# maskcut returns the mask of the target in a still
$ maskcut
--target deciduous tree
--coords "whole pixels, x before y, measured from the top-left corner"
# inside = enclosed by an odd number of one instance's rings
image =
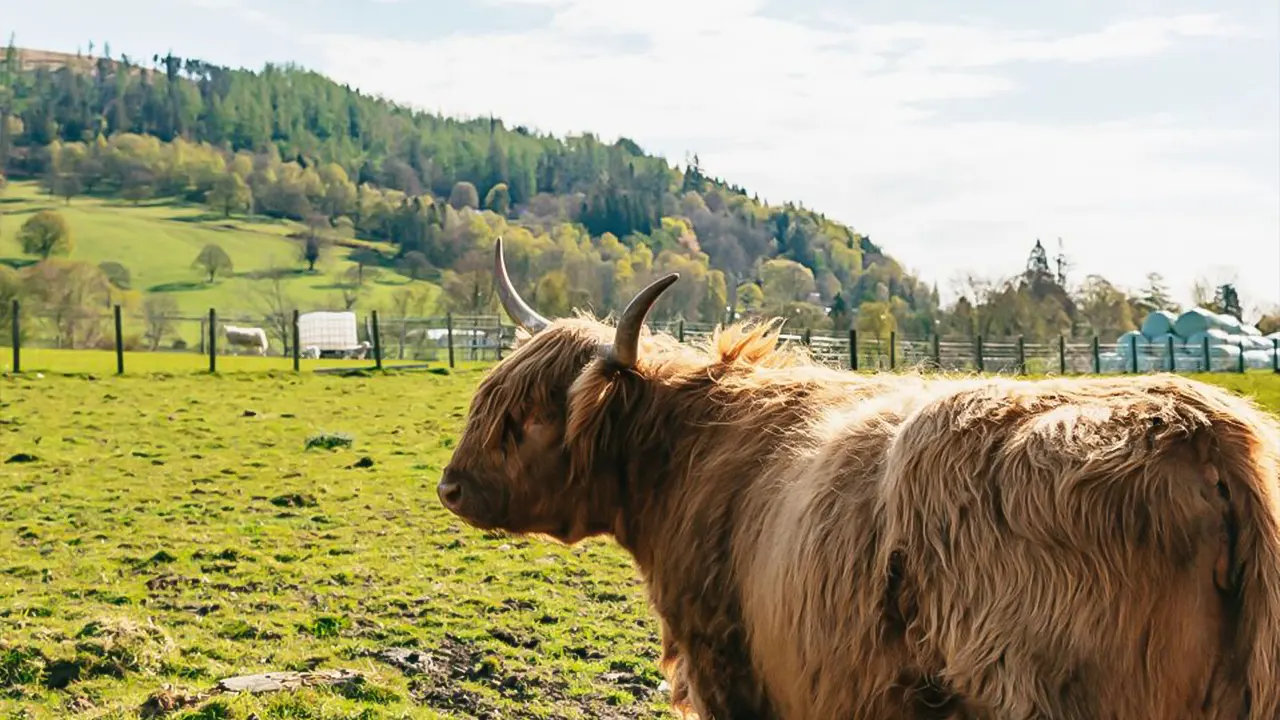
[[[46,259],[52,256],[65,256],[70,254],[74,248],[70,228],[61,214],[53,210],[41,210],[26,220],[21,227],[18,237],[24,253]]]
[[[219,274],[228,275],[234,271],[234,266],[230,257],[220,245],[213,243],[205,245],[193,263],[193,267],[201,269],[207,278],[207,283],[213,283]]]

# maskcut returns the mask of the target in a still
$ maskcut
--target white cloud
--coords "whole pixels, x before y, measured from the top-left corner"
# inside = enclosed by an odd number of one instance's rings
[[[1118,122],[1067,123],[959,122],[933,104],[946,100],[1008,97],[1020,89],[1001,67],[1014,62],[1084,63],[1158,55],[1187,38],[1245,37],[1249,33],[1209,14],[1136,19],[1073,35],[913,23],[861,25],[832,18],[820,27],[760,15],[758,0],[652,0],[644,4],[565,0],[488,0],[497,12],[503,4],[542,5],[554,12],[550,26],[526,31],[456,34],[426,43],[337,34],[314,36],[325,56],[323,71],[363,89],[447,114],[487,115],[557,133],[591,131],[607,139],[624,135],[676,162],[695,150],[708,169],[776,202],[795,199],[868,232],[904,263],[945,284],[961,268],[989,274],[1016,272],[1036,236],[1049,243],[1062,236],[1081,273],[1098,272],[1124,284],[1137,284],[1150,269],[1163,272],[1182,296],[1207,260],[1196,255],[1206,238],[1230,237],[1234,242],[1216,244],[1217,264],[1238,267],[1243,293],[1280,300],[1280,186],[1273,175],[1263,183],[1238,166],[1201,159],[1221,151],[1249,149],[1260,131],[1190,125],[1176,118],[1149,116]]]
[[[245,22],[262,27],[278,35],[287,35],[294,31],[291,25],[273,14],[251,6],[246,0],[185,0],[189,5],[204,10],[224,12],[233,14]]]
[[[918,23],[896,23],[870,27],[859,33],[863,42],[881,52],[897,50],[907,43],[917,43],[908,59],[912,66],[936,68],[967,68],[999,65],[1017,61],[1048,61],[1084,63],[1113,59],[1147,57],[1169,50],[1179,39],[1242,37],[1252,35],[1247,29],[1227,23],[1217,16],[1210,14],[1185,14],[1168,17],[1155,17],[1117,22],[1096,31],[1064,36],[1055,36],[1042,32],[1013,31],[974,26],[941,26]]]

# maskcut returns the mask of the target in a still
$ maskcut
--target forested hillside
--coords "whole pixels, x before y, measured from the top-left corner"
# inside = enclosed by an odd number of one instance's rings
[[[662,311],[693,320],[722,320],[735,283],[740,311],[784,314],[802,326],[826,326],[828,307],[845,323],[862,303],[879,302],[903,324],[930,328],[937,304],[936,295],[904,271],[867,238],[810,210],[792,205],[768,207],[742,189],[704,175],[695,162],[681,170],[623,138],[609,145],[590,135],[557,138],[505,126],[499,119],[457,120],[414,111],[358,92],[301,68],[269,66],[255,73],[179,57],[113,58],[104,46],[102,57],[58,62],[10,48],[3,71],[5,130],[0,145],[10,176],[40,178],[51,191],[73,203],[79,195],[116,195],[135,200],[170,197],[205,203],[228,215],[246,212],[301,221],[319,238],[351,236],[394,243],[395,258],[381,258],[412,276],[440,283],[453,310],[475,311],[496,309],[487,285],[488,249],[499,232],[510,242],[513,270],[542,311],[560,314],[577,305],[611,310],[656,274],[679,269],[686,277]]]
[[[1144,308],[1166,305],[1158,277],[1145,295],[1136,298],[1094,276],[1070,292],[1065,274],[1051,272],[1041,247],[1030,265],[999,282],[973,283],[959,305],[940,310],[937,290],[914,277],[869,238],[800,204],[768,205],[746,190],[704,173],[695,158],[678,168],[624,138],[609,145],[589,135],[557,138],[491,119],[458,120],[420,112],[357,91],[299,67],[269,65],[260,71],[234,70],[197,59],[169,55],[146,58],[113,57],[108,46],[83,57],[20,50],[11,43],[0,66],[0,158],[9,177],[35,179],[68,204],[83,196],[123,198],[138,203],[164,199],[205,205],[221,215],[281,218],[298,222],[299,260],[308,271],[327,249],[343,244],[358,267],[382,266],[443,288],[439,310],[497,312],[488,274],[493,238],[504,235],[514,276],[528,298],[545,313],[559,315],[576,306],[608,312],[659,273],[678,269],[685,277],[655,311],[655,317],[721,322],[732,298],[738,315],[785,315],[793,327],[859,328],[875,333],[1045,336],[1067,332],[1124,332]]]

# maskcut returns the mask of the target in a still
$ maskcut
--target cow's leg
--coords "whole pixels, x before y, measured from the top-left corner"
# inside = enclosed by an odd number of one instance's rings
[[[679,644],[676,649],[680,656],[679,666],[687,682],[687,698],[701,720],[772,720],[777,717],[766,696],[759,680],[754,674],[750,659],[742,649],[741,631],[737,629],[723,629],[713,635],[703,636],[702,640]]]

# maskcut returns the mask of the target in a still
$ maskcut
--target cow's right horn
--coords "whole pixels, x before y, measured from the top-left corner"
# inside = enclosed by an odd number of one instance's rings
[[[608,353],[608,357],[614,366],[620,368],[634,368],[638,355],[638,346],[641,329],[650,310],[663,292],[680,278],[678,273],[670,273],[648,285],[635,296],[625,309],[616,328],[614,342]]]
[[[532,334],[538,333],[551,323],[535,311],[523,301],[512,284],[506,269],[504,257],[502,239],[498,237],[495,244],[495,257],[494,261],[495,287],[502,305],[509,316],[519,325]]]

